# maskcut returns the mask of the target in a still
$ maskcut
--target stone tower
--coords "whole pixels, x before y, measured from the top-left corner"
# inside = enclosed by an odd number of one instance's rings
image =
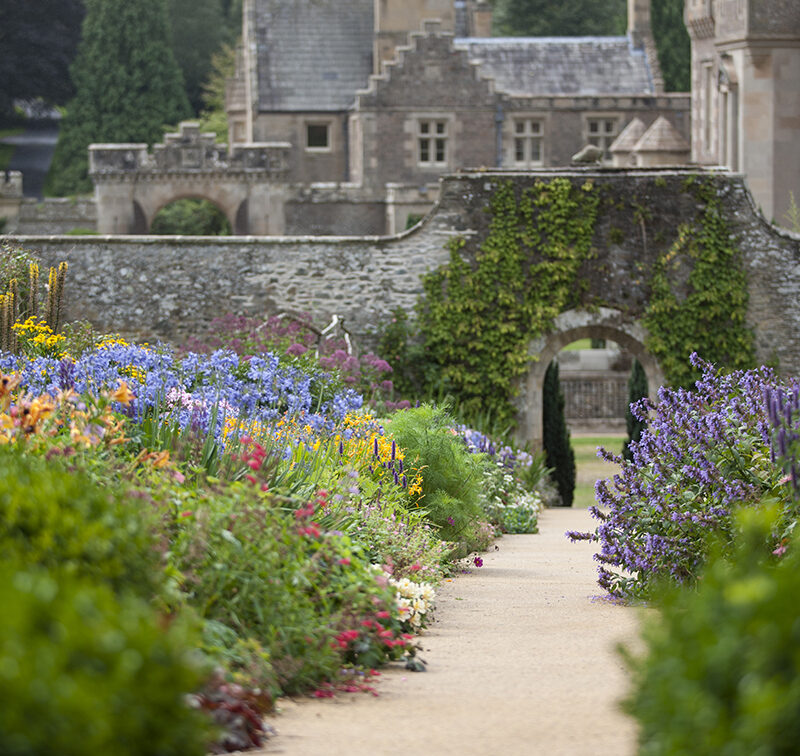
[[[745,173],[751,192],[767,218],[781,221],[789,206],[790,192],[800,201],[800,4],[795,0],[685,0],[685,18],[692,45],[692,161],[707,165],[720,165]]]
[[[375,34],[374,39],[374,72],[379,74],[384,63],[394,58],[396,47],[407,44],[409,32],[421,31],[424,22],[435,19],[440,21],[442,31],[461,37],[487,37],[491,35],[491,24],[492,16],[491,5],[484,0],[375,0],[374,9]]]

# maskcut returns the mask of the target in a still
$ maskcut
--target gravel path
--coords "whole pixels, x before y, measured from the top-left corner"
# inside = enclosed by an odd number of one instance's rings
[[[613,648],[618,642],[635,640],[638,621],[637,611],[598,599],[592,543],[570,544],[562,535],[568,529],[590,530],[592,522],[586,510],[552,509],[541,515],[539,535],[505,536],[497,542],[498,549],[484,555],[484,566],[444,584],[437,599],[437,620],[422,638],[428,672],[415,674],[399,669],[385,671],[378,686],[380,696],[344,695],[331,700],[280,701],[281,714],[270,721],[278,733],[259,754],[284,754],[288,756],[438,756],[442,754],[509,756],[606,756],[626,756],[635,752],[635,725],[617,710],[616,703],[626,690],[626,674]]]

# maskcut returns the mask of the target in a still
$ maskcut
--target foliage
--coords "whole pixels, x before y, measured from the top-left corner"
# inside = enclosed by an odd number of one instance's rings
[[[88,176],[88,147],[90,143],[127,142],[145,142],[151,144],[162,138],[164,125],[177,122],[191,114],[180,73],[170,46],[166,0],[86,0],[86,11],[78,53],[71,70],[77,96],[69,103],[61,128],[46,187],[50,194],[63,195],[92,190]]]
[[[798,631],[796,597],[800,588],[800,550],[795,542],[786,556],[776,561],[764,546],[769,542],[772,524],[768,512],[749,512],[739,523],[743,532],[733,553],[723,547],[705,570],[697,591],[671,590],[661,597],[661,612],[648,622],[644,635],[648,651],[641,659],[629,660],[636,684],[627,702],[627,709],[639,720],[640,753],[650,756],[691,753],[699,756],[795,753],[800,731],[800,658],[797,653]]]
[[[547,367],[543,387],[543,412],[542,416],[543,434],[543,446],[546,456],[546,465],[553,470],[551,475],[558,489],[562,506],[572,506],[574,495],[576,476],[576,469],[574,452],[570,443],[570,436],[564,415],[565,400],[560,387],[558,363],[554,361]]]
[[[41,98],[51,103],[63,104],[74,94],[68,66],[76,53],[84,11],[84,0],[38,0],[34,3],[6,2],[0,8],[0,117],[11,113],[13,100]]]
[[[185,198],[174,201],[160,210],[154,218],[149,232],[158,235],[191,235],[210,236],[231,235],[232,231],[230,223],[224,213],[212,203],[204,199]]]
[[[47,459],[25,454],[2,443],[0,438],[0,554],[3,560],[15,560],[18,564],[59,568],[63,574],[88,577],[108,585],[117,592],[132,591],[148,599],[158,591],[161,578],[158,556],[151,542],[148,521],[152,526],[152,513],[137,506],[135,500],[125,501],[119,494],[99,487],[82,474],[64,469],[55,455]]]
[[[700,375],[687,359],[692,352],[702,353],[704,358],[732,369],[743,369],[754,365],[753,333],[746,326],[748,295],[747,282],[740,255],[721,212],[720,201],[711,182],[694,184],[694,189],[703,206],[698,219],[693,225],[684,224],[679,229],[677,238],[670,250],[659,259],[652,273],[650,299],[642,321],[649,333],[645,346],[658,361],[670,385],[689,387]]]
[[[143,600],[130,596],[116,597],[109,588],[57,570],[49,571],[4,561],[0,568],[0,603],[3,607],[3,631],[0,635],[0,752],[13,756],[43,756],[56,753],[62,756],[105,756],[112,753],[127,756],[143,756],[157,753],[166,756],[204,755],[209,736],[208,723],[186,704],[185,697],[199,686],[202,678],[188,651],[197,642],[185,621],[164,622]]]
[[[648,383],[644,369],[638,360],[634,358],[628,385],[628,406],[626,410],[626,428],[628,437],[623,446],[622,453],[623,458],[632,461],[632,453],[630,449],[630,443],[639,441],[646,426],[646,421],[634,416],[631,406],[648,396]]]
[[[784,219],[788,228],[796,233],[800,234],[800,208],[797,204],[795,198],[794,193],[790,191],[789,198],[789,208],[785,214]]]
[[[610,3],[598,3],[593,0],[569,0],[557,4],[544,0],[495,0],[493,21],[494,33],[500,36],[576,36],[623,34],[625,29],[626,9],[624,0],[614,0]]]
[[[501,464],[491,463],[485,466],[483,474],[484,485],[482,506],[488,520],[502,533],[538,533],[538,517],[543,507],[541,495],[537,492],[526,491],[520,482],[508,468]]]
[[[596,487],[598,506],[589,510],[600,522],[594,534],[570,534],[574,537],[599,541],[599,584],[613,595],[625,597],[647,597],[661,581],[694,584],[706,560],[708,534],[716,534],[729,549],[734,537],[732,512],[741,507],[757,507],[769,501],[783,506],[778,532],[788,531],[797,517],[796,506],[782,480],[783,472],[771,457],[766,395],[781,384],[768,368],[723,374],[695,357],[692,364],[703,373],[694,390],[661,388],[655,409],[644,399],[632,408],[641,419],[653,412],[639,442],[630,446],[634,458],[629,462],[603,451],[603,456],[623,466],[612,484],[599,480]]]
[[[531,339],[543,333],[563,310],[581,303],[582,288],[577,282],[581,265],[589,258],[599,198],[590,181],[575,187],[569,179],[557,178],[549,182],[537,181],[517,199],[510,181],[500,184],[490,202],[491,221],[489,231],[473,263],[462,257],[463,239],[450,244],[450,263],[424,276],[424,297],[419,308],[419,323],[425,346],[425,359],[432,363],[445,390],[452,393],[467,417],[489,411],[501,425],[512,426],[516,413],[511,403],[516,379],[527,369],[530,359],[526,349]]]
[[[173,554],[177,568],[184,574],[188,600],[200,610],[203,617],[229,626],[236,634],[255,638],[268,653],[282,689],[286,692],[301,690],[319,679],[332,678],[345,656],[349,662],[373,666],[403,650],[405,643],[392,626],[393,592],[381,585],[348,538],[323,531],[314,518],[326,505],[326,497],[320,494],[316,502],[294,512],[282,512],[259,497],[235,495],[239,489],[235,486],[208,499],[203,507],[185,513]],[[377,623],[374,633],[360,634],[366,620]],[[358,631],[342,645],[342,632]]]
[[[394,415],[387,424],[388,431],[405,452],[407,463],[418,469],[422,477],[421,492],[416,504],[423,507],[429,520],[439,529],[440,537],[448,541],[470,541],[475,523],[481,519],[482,512],[480,506],[481,466],[478,459],[469,452],[457,436],[445,411],[427,404],[415,409],[409,409]]]
[[[174,57],[182,73],[187,96],[194,112],[198,114],[203,104],[203,86],[210,73],[212,56],[219,50],[226,37],[226,31],[221,0],[167,0],[167,7],[170,23],[171,40]]]
[[[651,26],[657,49],[659,62],[667,92],[689,92],[691,88],[691,42],[683,19],[684,7],[684,0],[652,0],[651,11]]]

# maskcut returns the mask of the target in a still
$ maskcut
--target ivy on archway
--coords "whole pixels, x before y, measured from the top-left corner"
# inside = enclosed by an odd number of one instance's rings
[[[559,314],[571,308],[589,308],[603,303],[588,292],[588,280],[580,274],[583,263],[595,256],[592,246],[601,194],[589,180],[580,186],[561,176],[548,181],[539,181],[518,195],[510,181],[499,184],[490,201],[491,218],[488,235],[473,257],[468,257],[464,239],[451,240],[449,262],[423,277],[424,293],[417,306],[418,326],[424,352],[414,354],[425,361],[425,380],[429,391],[453,394],[464,417],[488,419],[499,427],[513,427],[516,413],[512,402],[518,380],[529,367],[528,343],[548,331]],[[670,385],[688,385],[696,378],[688,360],[692,351],[726,368],[748,367],[754,363],[753,336],[746,324],[747,284],[740,257],[722,213],[713,184],[709,181],[687,185],[702,205],[695,220],[680,227],[678,236],[667,252],[658,258],[649,274],[650,297],[642,318],[650,335],[645,346],[657,359]],[[401,351],[393,344],[393,356]]]
[[[501,183],[490,201],[491,219],[489,233],[472,261],[461,256],[466,242],[459,238],[450,243],[450,262],[424,277],[424,296],[418,309],[419,323],[424,338],[427,358],[436,362],[441,388],[457,396],[464,416],[488,416],[501,425],[513,425],[515,413],[512,403],[516,379],[526,371],[529,361],[527,346],[531,339],[545,332],[559,313],[580,303],[582,287],[577,284],[580,265],[592,255],[592,241],[599,197],[590,181],[579,187],[563,177],[547,182],[539,181],[516,197],[511,182]]]
[[[705,359],[729,369],[746,369],[754,366],[755,361],[753,332],[746,325],[748,294],[747,282],[740,256],[721,211],[720,203],[712,182],[691,182],[686,186],[701,203],[702,207],[694,223],[681,225],[673,245],[655,264],[651,280],[651,293],[643,320],[649,334],[645,347],[658,360],[669,385],[689,387],[700,377],[699,371],[690,364],[688,359],[692,352],[697,352]]]

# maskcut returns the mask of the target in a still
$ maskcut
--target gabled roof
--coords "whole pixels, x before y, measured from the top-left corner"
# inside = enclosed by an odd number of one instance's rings
[[[634,152],[690,152],[690,146],[673,125],[663,116],[659,116],[656,120],[637,142],[634,148]]]
[[[566,37],[542,38],[464,38],[455,40],[456,47],[467,50],[470,59],[480,61],[482,74],[494,77],[496,90],[513,95],[593,95],[654,94],[654,87],[650,69],[644,51],[633,48],[628,37]]]
[[[262,111],[338,111],[347,109],[353,103],[355,91],[365,87],[372,71],[373,15],[374,0],[257,0],[253,3],[254,27],[246,43],[257,49],[257,110]]]
[[[625,127],[620,133],[611,145],[609,149],[610,153],[629,153],[633,151],[637,143],[647,129],[644,124],[638,117],[634,117]]]

